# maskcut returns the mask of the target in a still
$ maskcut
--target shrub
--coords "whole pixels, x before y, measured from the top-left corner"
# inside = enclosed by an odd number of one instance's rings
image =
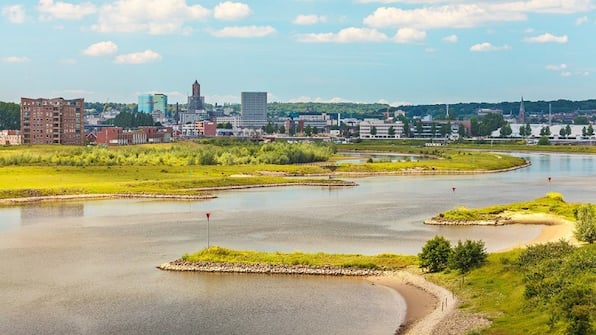
[[[576,223],[574,235],[579,241],[583,241],[592,244],[596,239],[596,223],[594,211],[594,207],[590,204],[586,204],[580,206],[574,210],[574,215],[576,219]]]
[[[459,270],[462,274],[467,272],[474,268],[479,267],[485,263],[487,255],[483,241],[475,241],[467,240],[463,243],[458,240],[458,244],[454,247],[449,256],[448,263],[450,268]]]
[[[432,239],[427,241],[423,247],[421,253],[418,254],[420,268],[425,268],[429,272],[438,272],[447,268],[448,264],[448,260],[451,253],[451,247],[450,242],[441,236],[436,236]]]

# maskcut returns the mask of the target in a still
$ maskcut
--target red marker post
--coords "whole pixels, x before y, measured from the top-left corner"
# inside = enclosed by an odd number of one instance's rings
[[[210,246],[210,231],[209,226],[211,213],[209,212],[208,212],[205,214],[207,219],[208,225],[208,250]]]

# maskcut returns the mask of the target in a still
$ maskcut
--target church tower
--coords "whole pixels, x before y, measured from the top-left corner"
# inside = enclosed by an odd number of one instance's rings
[[[519,112],[518,117],[518,122],[522,124],[525,123],[525,109],[523,97],[522,96],[521,100]]]

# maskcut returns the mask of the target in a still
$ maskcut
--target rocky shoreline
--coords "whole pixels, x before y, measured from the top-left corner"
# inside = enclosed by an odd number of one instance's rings
[[[300,265],[266,264],[249,264],[235,263],[213,262],[204,261],[200,262],[190,262],[179,259],[174,261],[162,264],[156,268],[167,271],[207,272],[216,273],[239,273],[262,274],[306,275],[341,276],[357,276],[361,277],[376,276],[382,275],[384,271],[380,270],[351,267],[322,266]]]

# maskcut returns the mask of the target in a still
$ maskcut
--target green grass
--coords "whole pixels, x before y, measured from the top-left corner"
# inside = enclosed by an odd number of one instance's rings
[[[529,301],[524,298],[525,285],[524,280],[524,270],[515,264],[522,251],[521,248],[507,252],[490,254],[486,263],[483,267],[471,271],[463,277],[457,272],[440,273],[429,275],[429,279],[455,292],[455,294],[463,300],[463,309],[469,312],[481,313],[493,321],[492,326],[480,333],[493,335],[510,334],[563,334],[566,325],[561,319],[551,328],[548,324],[551,311],[549,305],[538,304],[534,301]],[[590,286],[596,292],[596,270],[592,269],[579,269],[574,273],[565,273],[565,279],[568,284],[581,283]],[[587,253],[592,259],[596,259],[596,245],[584,245],[577,251]],[[595,320],[591,323],[596,326]]]
[[[507,215],[508,213],[525,214],[542,213],[554,215],[569,219],[573,219],[574,215],[573,210],[579,205],[565,202],[561,194],[552,192],[543,197],[530,201],[498,205],[475,209],[470,209],[463,207],[459,207],[455,209],[439,214],[437,218],[446,220],[463,221],[491,220],[503,215]]]
[[[228,249],[220,247],[211,247],[192,254],[184,254],[183,259],[187,261],[204,261],[245,264],[269,264],[292,265],[328,266],[345,267],[351,267],[394,270],[400,269],[417,264],[417,258],[414,256],[407,256],[387,254],[382,254],[374,256],[370,256],[355,254],[304,253],[300,252],[287,253],[277,252],[272,253],[253,251],[241,251]]]

